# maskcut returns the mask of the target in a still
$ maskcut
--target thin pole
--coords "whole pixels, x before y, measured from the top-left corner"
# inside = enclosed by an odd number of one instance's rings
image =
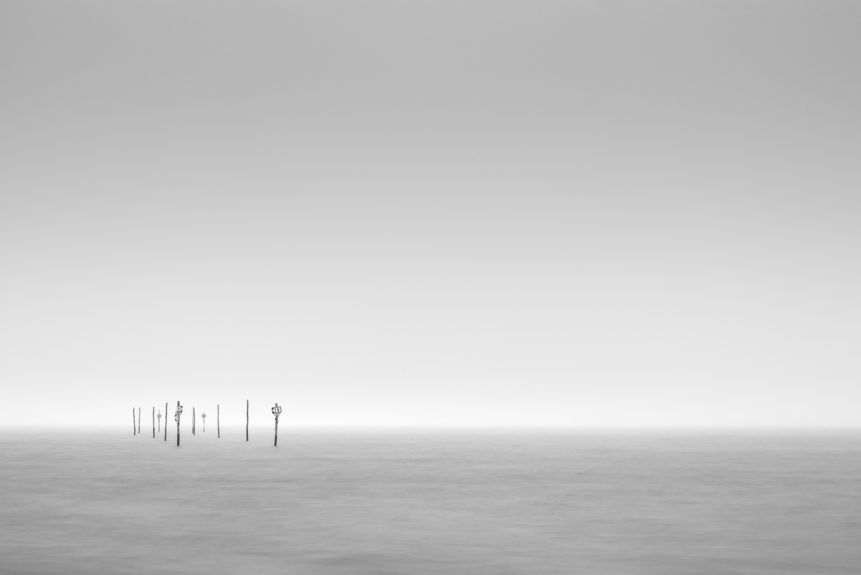
[[[249,400],[247,400],[246,411],[246,440],[248,443],[249,439]]]
[[[272,412],[275,417],[275,427],[274,442],[274,446],[277,447],[277,438],[279,417],[283,409],[276,402],[274,407],[272,408]]]
[[[135,422],[135,410],[136,409],[132,408],[133,422],[133,435],[134,437],[137,433],[137,428]]]
[[[164,442],[168,441],[167,440],[167,416],[169,412],[168,411],[168,404],[166,401],[165,408],[165,420],[166,424],[164,430]]]
[[[217,404],[217,424],[218,438],[220,438],[220,404]]]
[[[155,406],[153,406],[152,411],[153,437],[154,439],[155,437],[156,430],[155,423]]]
[[[181,402],[177,401],[176,424],[177,422],[177,446],[180,446],[180,415],[179,411],[180,403]]]

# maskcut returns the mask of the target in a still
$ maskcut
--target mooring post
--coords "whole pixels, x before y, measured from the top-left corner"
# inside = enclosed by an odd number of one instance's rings
[[[135,410],[136,409],[132,408],[133,422],[133,435],[134,437],[137,433],[137,429],[135,421]]]
[[[205,429],[206,411],[202,412],[202,432],[206,433],[205,432]]]
[[[177,446],[180,446],[180,419],[183,409],[183,408],[179,401],[177,401],[177,409],[175,413],[175,420],[177,424]]]
[[[282,410],[281,406],[276,402],[274,407],[272,408],[272,412],[275,417],[275,429],[274,446],[277,447],[278,420]]]
[[[249,400],[247,400],[246,411],[246,440],[248,443],[249,439]]]
[[[218,438],[220,438],[220,404],[217,404],[217,426]]]

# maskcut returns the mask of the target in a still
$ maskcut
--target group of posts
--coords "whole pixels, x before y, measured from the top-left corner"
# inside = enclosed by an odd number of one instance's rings
[[[274,446],[277,447],[278,437],[278,424],[279,416],[282,412],[282,407],[276,402],[271,411],[275,418],[275,425]],[[174,416],[177,426],[177,446],[180,446],[180,424],[183,407],[178,400]],[[141,410],[137,407],[137,415],[135,418],[135,408],[132,408],[133,422],[133,435],[137,435],[141,433],[140,426],[140,418]],[[153,417],[153,438],[156,438],[156,419],[158,422],[158,430],[161,434],[161,422],[162,414],[160,409],[156,415],[156,409],[154,405],[152,411]],[[246,441],[249,441],[250,401],[246,400]],[[220,438],[220,404],[217,404],[217,428],[218,438]],[[196,412],[193,406],[192,434],[196,436]],[[206,413],[202,412],[203,430],[205,433],[205,427]],[[165,420],[164,433],[164,441],[167,442],[167,424]],[[168,403],[165,403],[165,417],[167,416],[168,410]]]

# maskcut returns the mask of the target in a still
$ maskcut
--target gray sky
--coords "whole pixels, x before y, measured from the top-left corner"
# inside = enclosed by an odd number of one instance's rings
[[[239,420],[247,396],[264,417],[274,400],[286,405],[285,424],[321,425],[857,426],[861,401],[861,225],[861,4],[856,2],[728,1],[284,1],[2,1],[0,14],[0,423],[126,422],[131,405],[196,404]]]

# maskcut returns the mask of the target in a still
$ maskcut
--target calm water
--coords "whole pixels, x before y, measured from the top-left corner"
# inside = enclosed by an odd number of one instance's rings
[[[861,572],[861,435],[693,435],[348,433],[299,433],[283,430],[276,450],[262,430],[247,445],[238,429],[219,441],[212,432],[184,435],[181,449],[147,435],[134,437],[120,430],[61,435],[4,432],[0,440],[0,573],[82,573],[419,574],[430,573],[498,574],[854,574]]]

